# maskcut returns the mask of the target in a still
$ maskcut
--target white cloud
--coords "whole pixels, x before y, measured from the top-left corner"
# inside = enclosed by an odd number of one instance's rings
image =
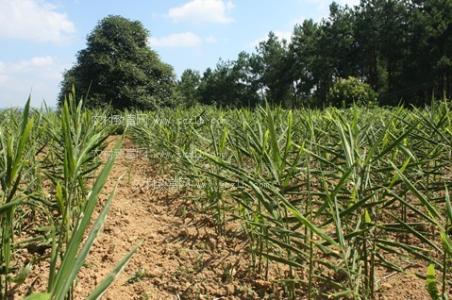
[[[0,108],[15,106],[23,106],[30,93],[32,97],[32,105],[39,106],[44,99],[49,105],[54,105],[59,91],[59,84],[62,79],[62,75],[64,70],[67,66],[60,63],[52,57],[48,56],[41,56],[19,61],[5,62],[0,61],[0,89],[3,93],[0,93]]]
[[[30,59],[8,64],[8,68],[10,72],[12,71],[16,72],[23,71],[31,70],[37,68],[42,68],[50,66],[54,64],[54,60],[52,57],[48,56],[44,56],[42,57],[34,57]]]
[[[173,21],[178,22],[188,21],[198,23],[229,23],[233,21],[232,17],[228,16],[228,14],[234,7],[234,3],[230,0],[192,0],[180,6],[171,8],[168,13],[168,15]]]
[[[196,34],[191,32],[182,32],[180,33],[175,33],[162,37],[151,37],[149,42],[151,47],[164,48],[183,48],[181,47],[189,48],[193,48],[198,47],[205,43],[215,43],[216,41],[215,37],[210,36],[206,38],[203,38]]]
[[[43,42],[53,42],[57,43],[68,39],[71,34],[75,32],[75,26],[64,13],[57,12],[55,6],[48,3],[43,0],[0,0],[0,38],[7,38],[22,39]]]

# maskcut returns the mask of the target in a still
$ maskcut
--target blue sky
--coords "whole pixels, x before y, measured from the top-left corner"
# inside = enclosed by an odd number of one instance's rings
[[[0,0],[0,108],[23,105],[31,92],[33,106],[39,106],[44,99],[51,106],[55,105],[63,72],[76,62],[76,52],[84,48],[86,37],[100,19],[108,15],[120,15],[135,20],[140,20],[151,33],[150,46],[160,54],[162,60],[172,65],[179,76],[185,68],[193,68],[201,71],[216,64],[219,58],[234,59],[241,50],[253,51],[255,45],[267,35],[269,31],[273,31],[280,37],[289,38],[294,25],[308,18],[318,20],[328,15],[329,0],[154,0]],[[359,0],[337,0],[341,4],[355,5]]]

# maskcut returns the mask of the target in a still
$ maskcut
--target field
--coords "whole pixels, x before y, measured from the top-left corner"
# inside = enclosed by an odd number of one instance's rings
[[[450,197],[452,186],[452,117],[450,102],[438,102],[427,108],[362,108],[314,110],[289,110],[273,107],[228,110],[201,106],[188,109],[165,109],[149,112],[129,112],[118,114],[97,110],[86,110],[69,100],[58,112],[30,109],[27,105],[22,111],[8,110],[0,112],[0,203],[1,237],[0,299],[96,299],[103,295],[105,299],[443,299],[451,296],[452,276],[452,206]]]

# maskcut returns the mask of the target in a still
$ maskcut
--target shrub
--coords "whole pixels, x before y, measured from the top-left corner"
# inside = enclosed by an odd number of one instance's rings
[[[373,90],[371,86],[365,83],[354,77],[349,77],[346,79],[340,77],[330,89],[328,93],[328,103],[333,106],[340,107],[349,107],[353,105],[365,106],[370,105],[376,103],[377,99],[377,93]]]

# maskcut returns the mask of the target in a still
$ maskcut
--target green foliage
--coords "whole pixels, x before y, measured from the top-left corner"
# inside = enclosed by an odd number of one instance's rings
[[[30,98],[29,98],[23,111],[21,121],[17,126],[16,130],[5,134],[0,126],[0,182],[1,186],[0,193],[0,225],[1,223],[0,235],[0,298],[4,299],[8,297],[10,289],[10,284],[12,273],[11,264],[14,260],[14,230],[16,225],[15,212],[17,206],[23,204],[24,199],[18,195],[25,165],[30,149],[27,145],[30,141],[30,138],[34,124],[33,118],[30,118]]]
[[[87,48],[79,51],[76,65],[66,72],[62,84],[59,101],[62,105],[65,96],[71,91],[73,85],[75,85],[80,95],[87,95],[85,104],[89,107],[110,106],[115,109],[151,109],[171,104],[173,94],[174,78],[172,67],[162,62],[157,53],[150,49],[148,45],[149,33],[140,22],[134,21],[118,16],[109,16],[101,20],[88,37],[87,42]]]
[[[431,101],[450,98],[452,94],[452,58],[451,54],[452,42],[451,26],[452,4],[450,0],[404,1],[361,0],[358,6],[351,7],[331,3],[329,16],[318,22],[307,20],[295,26],[290,40],[281,39],[273,32],[255,48],[254,53],[241,52],[235,61],[219,61],[215,68],[208,68],[201,77],[196,71],[187,70],[176,85],[171,67],[161,62],[157,54],[147,47],[148,33],[139,22],[133,22],[118,16],[111,16],[102,20],[88,38],[88,47],[79,52],[77,64],[66,72],[60,96],[60,103],[73,84],[83,94],[90,92],[86,104],[90,106],[110,106],[115,109],[149,109],[165,106],[192,106],[197,103],[230,107],[254,107],[260,103],[290,107],[310,106],[323,108],[329,104],[329,93],[338,78],[354,77],[368,84],[376,92],[380,105],[430,105]]]
[[[352,77],[348,77],[347,79],[339,78],[333,85],[330,89],[328,93],[328,104],[337,107],[343,107],[341,108],[349,107],[353,105],[364,106],[368,106],[376,103],[377,99],[377,95],[375,91],[367,84],[362,82],[356,78]]]
[[[137,126],[130,131],[138,145],[149,148],[149,153],[172,153],[166,167],[172,168],[164,173],[203,183],[203,188],[188,188],[194,206],[210,214],[219,234],[227,229],[228,220],[236,220],[241,223],[242,234],[246,236],[250,265],[256,276],[272,280],[284,290],[283,299],[374,299],[379,293],[380,284],[393,272],[403,272],[415,264],[434,265],[437,271],[435,275],[430,267],[426,282],[434,299],[447,294],[451,287],[450,266],[450,228],[452,213],[449,194],[452,145],[450,139],[452,115],[449,102],[441,102],[426,109],[405,109],[401,107],[391,109],[354,107],[339,110],[332,107],[323,110],[287,110],[279,108],[259,107],[252,111],[247,109],[221,110],[210,107],[196,107],[186,110],[150,112],[148,118],[185,119],[202,114],[205,121],[202,125],[193,123],[181,127],[175,122],[153,126]],[[273,264],[283,266],[285,273],[277,278],[267,278]]]
[[[426,287],[429,294],[433,300],[441,300],[441,298],[439,295],[439,291],[437,287],[437,280],[436,276],[435,265],[434,264],[430,264],[427,269],[426,280]]]
[[[224,233],[229,220],[240,223],[242,232],[237,235],[241,243],[246,242],[252,271],[259,277],[271,280],[284,291],[283,297],[288,299],[321,298],[373,299],[378,293],[379,285],[386,277],[385,272],[404,272],[413,263],[429,266],[425,284],[433,299],[445,299],[451,285],[450,273],[452,208],[450,190],[452,116],[449,102],[443,101],[425,109],[397,107],[392,109],[352,107],[348,109],[327,108],[323,111],[302,109],[290,110],[270,106],[229,110],[197,106],[190,108],[164,109],[142,113],[150,121],[126,128],[139,146],[148,148],[150,160],[156,157],[166,173],[202,184],[184,186],[194,206],[211,215],[219,235]],[[50,263],[48,293],[32,295],[31,299],[70,299],[75,297],[72,287],[108,212],[113,194],[100,206],[99,197],[115,158],[110,158],[99,172],[94,171],[100,166],[96,151],[102,149],[110,128],[95,120],[92,111],[86,111],[69,96],[59,113],[24,111],[0,112],[0,178],[2,182],[0,193],[0,212],[2,245],[0,277],[3,297],[25,282],[34,262],[21,266],[24,243],[44,246]],[[97,299],[114,280],[137,248],[135,247],[93,290],[88,299]],[[279,278],[266,278],[273,263],[284,269]],[[16,241],[14,237],[27,235],[28,231],[34,234],[32,241]],[[26,211],[31,231],[21,230]],[[47,232],[33,230],[44,222]],[[46,191],[39,190],[46,180]],[[151,122],[164,119],[169,122]]]
[[[337,78],[355,77],[371,86],[377,93],[379,103],[385,105],[430,105],[432,99],[439,100],[452,97],[452,52],[447,50],[452,48],[451,20],[452,16],[452,0],[402,1],[363,0],[355,7],[341,6],[336,3],[331,3],[329,17],[320,21],[306,20],[301,24],[296,25],[290,40],[282,40],[270,31],[266,40],[261,42],[252,54],[241,53],[237,60],[225,63],[220,61],[216,69],[209,69],[205,72],[200,85],[201,102],[205,104],[218,103],[224,106],[241,106],[265,99],[269,104],[287,107],[302,106],[325,107],[328,103],[328,94]]]
[[[77,276],[89,253],[92,246],[106,219],[114,194],[113,192],[101,208],[98,204],[99,196],[116,159],[112,156],[94,179],[95,172],[100,165],[98,154],[104,147],[111,128],[96,121],[91,111],[82,110],[82,101],[75,101],[74,95],[70,94],[59,113],[30,110],[30,99],[21,113],[17,111],[0,112],[0,224],[0,299],[13,298],[18,288],[26,283],[32,269],[37,261],[48,260],[49,271],[47,293],[37,293],[30,295],[26,299],[45,300],[62,300],[74,298],[73,286]],[[92,292],[89,299],[97,299],[109,287],[137,249],[136,247],[117,264],[117,265]],[[24,264],[22,259],[25,249],[39,253],[41,257],[35,256]],[[34,228],[30,230],[23,230],[26,221]],[[100,208],[99,215],[94,219],[94,210]]]
[[[51,299],[51,295],[48,293],[35,293],[37,294],[33,294],[25,298],[24,300],[49,300]]]
[[[259,87],[257,83],[253,78],[253,68],[252,61],[248,54],[242,52],[236,61],[232,61],[226,62],[220,61],[214,70],[207,69],[204,74],[199,89],[202,104],[212,104],[224,107],[254,107],[259,102],[258,91]]]
[[[289,46],[289,58],[291,65],[288,70],[290,73],[291,79],[295,81],[294,97],[298,99],[303,104],[311,104],[309,102],[313,96],[313,92],[316,86],[318,74],[316,70],[320,58],[317,54],[317,43],[319,32],[319,25],[312,20],[306,20],[300,25],[296,25],[292,36],[292,40]]]
[[[176,90],[181,98],[180,104],[183,106],[192,106],[200,102],[201,99],[199,89],[201,82],[201,75],[196,71],[190,69],[186,69],[182,74],[180,79],[177,84],[177,88]]]
[[[270,32],[267,39],[259,44],[256,49],[257,53],[252,57],[255,62],[257,70],[259,71],[259,79],[260,86],[265,92],[265,97],[269,103],[280,105],[285,104],[289,104],[291,92],[291,80],[289,71],[290,67],[288,57],[288,52],[287,41],[281,40],[272,32]]]

